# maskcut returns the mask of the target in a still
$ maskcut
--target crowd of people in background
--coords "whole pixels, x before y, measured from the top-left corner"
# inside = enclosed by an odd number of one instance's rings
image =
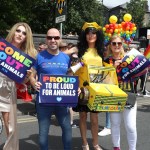
[[[42,43],[39,43],[37,51],[39,52],[43,51],[47,49],[47,44],[44,42],[40,42]]]
[[[98,117],[99,112],[92,111],[86,105],[82,105],[78,103],[76,107],[50,106],[40,105],[38,100],[39,96],[39,92],[41,85],[39,81],[39,77],[41,73],[45,73],[55,75],[64,74],[62,75],[67,75],[67,71],[70,67],[72,62],[79,57],[86,61],[87,65],[95,65],[102,66],[104,61],[108,63],[112,63],[113,66],[116,67],[120,64],[122,59],[133,47],[129,45],[124,44],[122,38],[118,36],[112,36],[108,45],[105,48],[103,43],[104,39],[104,36],[102,31],[97,23],[85,23],[82,28],[81,34],[79,35],[78,44],[68,43],[61,38],[60,32],[56,28],[52,28],[47,31],[46,38],[46,42],[40,42],[36,51],[33,43],[32,32],[28,24],[24,23],[16,23],[12,28],[6,38],[6,40],[27,54],[36,59],[36,63],[31,70],[31,74],[27,72],[27,78],[33,88],[37,91],[36,102],[36,109],[38,121],[39,129],[39,146],[41,150],[48,150],[48,138],[49,130],[51,123],[50,117],[54,113],[61,127],[62,131],[63,150],[72,150],[72,128],[76,128],[79,127],[82,141],[82,145],[81,146],[82,150],[89,150],[90,148],[87,138],[87,119],[88,113],[90,117],[92,140],[92,146],[94,150],[102,150],[102,149],[98,142],[98,135],[101,136],[111,135],[114,150],[121,150],[120,139],[120,132],[121,118],[125,119],[124,120],[127,135],[128,147],[127,149],[132,150],[136,150],[137,135],[136,124],[137,103],[131,108],[124,107],[123,112],[106,112],[106,121],[105,126],[103,130],[99,132]],[[2,150],[19,150],[19,143],[17,133],[17,129],[16,102],[17,100],[16,95],[15,82],[11,80],[7,77],[1,73],[0,76],[1,77],[0,82],[1,87],[0,90],[0,111],[2,114],[5,126],[7,138],[6,142]],[[149,72],[139,77],[134,82],[133,93],[135,92],[137,96],[150,97],[149,92],[146,88],[146,83],[149,76]],[[79,125],[74,122],[73,115],[75,113],[79,113]],[[144,51],[138,47],[134,47],[142,53]],[[72,36],[71,31],[68,36]],[[49,66],[49,62],[51,62],[52,66]],[[45,63],[46,67],[41,64]],[[64,62],[64,66],[60,65]],[[138,88],[139,83],[140,84],[139,89]],[[61,69],[56,69],[59,67]],[[80,89],[78,92],[80,93]]]

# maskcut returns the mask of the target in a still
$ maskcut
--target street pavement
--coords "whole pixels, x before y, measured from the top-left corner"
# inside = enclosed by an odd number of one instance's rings
[[[35,110],[34,101],[29,103],[25,103],[20,100],[18,100],[18,112],[17,110],[18,118],[18,124],[19,136],[20,150],[38,150],[38,125],[37,120],[35,116]],[[150,98],[146,97],[137,97],[138,110],[137,113],[137,131],[138,135],[137,144],[137,150],[150,150],[150,114],[149,116],[150,110]],[[61,137],[61,130],[54,116],[52,119],[52,123],[49,136],[49,149],[52,150],[63,150],[62,146]],[[79,128],[75,128],[74,127],[72,137],[73,135],[73,150],[81,150],[81,147],[82,143]],[[113,148],[110,135],[103,137],[99,137],[99,143],[104,150],[112,150]],[[122,150],[128,150],[125,128],[122,120],[121,129],[121,146]],[[92,141],[90,129],[90,120],[88,115],[87,124],[87,138],[90,146],[90,150],[94,150],[92,146]],[[103,129],[105,125],[105,113],[99,113],[99,130]],[[0,150],[2,150],[2,147],[6,138],[4,130],[0,136]],[[79,118],[78,113],[74,113],[74,120],[76,124],[79,124]],[[147,85],[147,89],[150,89],[150,82],[148,82]]]

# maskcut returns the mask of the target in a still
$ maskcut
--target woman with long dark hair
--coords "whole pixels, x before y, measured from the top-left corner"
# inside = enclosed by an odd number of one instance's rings
[[[103,33],[100,27],[96,22],[88,23],[87,22],[83,25],[81,33],[79,37],[78,50],[78,54],[79,58],[82,58],[87,65],[91,65],[102,66],[103,54],[103,44],[104,38]],[[82,149],[85,150],[89,150],[89,147],[88,142],[86,137],[87,127],[87,116],[88,112],[90,113],[91,129],[92,136],[93,140],[92,141],[94,150],[101,150],[101,149],[98,143],[98,112],[93,111],[89,109],[87,105],[82,105],[78,104],[76,108],[72,109],[75,111],[79,112],[80,121],[79,123],[81,136],[82,138]]]

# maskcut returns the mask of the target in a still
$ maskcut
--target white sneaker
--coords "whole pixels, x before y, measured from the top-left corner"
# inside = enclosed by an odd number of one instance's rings
[[[97,134],[100,136],[104,136],[112,134],[111,133],[111,129],[109,129],[105,127],[104,128],[104,129]]]
[[[145,89],[146,93],[148,93],[149,95],[150,91],[146,90]]]
[[[146,97],[150,97],[150,95],[149,95],[146,93],[146,94],[142,96]]]
[[[141,96],[141,94],[140,93],[136,93],[136,96]]]

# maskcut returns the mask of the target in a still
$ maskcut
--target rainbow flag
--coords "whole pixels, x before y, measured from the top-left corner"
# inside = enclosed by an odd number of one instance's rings
[[[144,56],[148,59],[150,60],[150,45],[148,45],[148,46],[144,52]]]

